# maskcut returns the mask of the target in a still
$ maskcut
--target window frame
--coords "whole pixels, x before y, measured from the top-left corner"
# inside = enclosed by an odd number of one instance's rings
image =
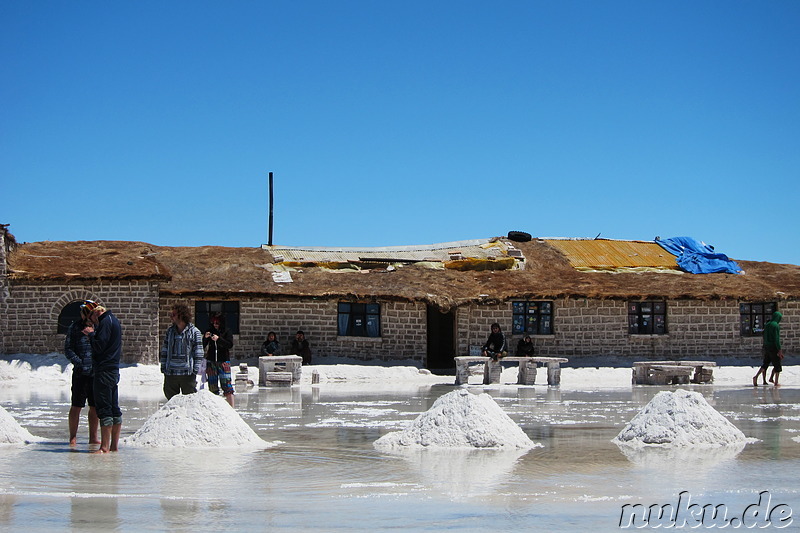
[[[374,338],[381,338],[381,304],[374,302],[353,302],[341,301],[337,303],[337,335],[341,337]]]
[[[555,335],[554,320],[554,302],[549,300],[518,300],[512,302],[512,335]]]
[[[643,300],[641,301],[628,301],[626,305],[627,310],[628,322],[627,327],[629,335],[669,335],[668,320],[668,308],[666,300]],[[663,310],[659,309],[663,306]]]
[[[196,300],[194,308],[194,325],[201,331],[205,331],[210,326],[210,314],[216,312],[221,312],[224,317],[226,326],[234,335],[238,335],[240,331],[240,318],[241,308],[240,301],[236,300]]]
[[[739,326],[740,336],[745,337],[759,337],[763,336],[764,327],[772,318],[773,312],[778,310],[777,302],[760,302],[739,302]],[[758,319],[761,319],[760,329],[758,329]]]

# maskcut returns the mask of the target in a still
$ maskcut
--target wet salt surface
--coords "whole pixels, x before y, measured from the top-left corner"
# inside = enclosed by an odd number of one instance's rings
[[[68,385],[61,391],[0,389],[0,404],[31,434],[53,440],[27,446],[0,446],[0,524],[4,530],[159,531],[223,530],[366,531],[393,529],[404,531],[484,531],[488,529],[617,531],[622,504],[676,504],[679,492],[688,490],[694,502],[725,505],[736,514],[757,501],[757,493],[769,490],[773,503],[785,503],[800,514],[800,442],[800,389],[733,386],[688,386],[749,437],[759,439],[732,456],[700,450],[643,450],[627,455],[611,441],[660,390],[675,390],[667,387],[634,387],[586,392],[543,386],[469,387],[475,392],[486,391],[532,440],[545,446],[528,450],[424,450],[399,456],[374,449],[373,442],[383,435],[406,427],[454,387],[445,385],[395,387],[385,393],[374,383],[360,388],[331,384],[280,389],[255,389],[237,396],[237,413],[263,440],[283,444],[263,450],[122,447],[120,453],[98,456],[88,454],[84,416],[76,450],[66,446],[66,417],[69,406]],[[124,413],[123,438],[133,435],[165,402],[158,387],[142,385],[121,401]]]

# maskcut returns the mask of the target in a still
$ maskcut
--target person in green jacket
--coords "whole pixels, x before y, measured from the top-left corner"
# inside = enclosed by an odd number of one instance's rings
[[[771,362],[773,366],[773,370],[769,379],[776,387],[779,386],[779,376],[782,370],[782,366],[781,361],[784,356],[780,339],[780,322],[782,318],[782,313],[775,311],[772,316],[772,318],[765,326],[763,334],[763,362],[758,372],[753,378],[753,385],[758,387],[758,378],[760,374],[763,380],[763,384],[767,386],[766,372]]]

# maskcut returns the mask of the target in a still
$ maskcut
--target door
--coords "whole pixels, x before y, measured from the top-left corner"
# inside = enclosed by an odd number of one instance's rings
[[[455,311],[442,312],[438,309],[429,305],[427,309],[427,362],[426,367],[435,374],[455,374]]]

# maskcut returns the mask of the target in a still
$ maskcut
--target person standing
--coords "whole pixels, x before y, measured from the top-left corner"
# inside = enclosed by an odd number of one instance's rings
[[[89,324],[81,330],[90,340],[92,352],[92,363],[94,375],[93,386],[97,415],[99,419],[101,441],[99,449],[95,453],[117,452],[122,420],[122,414],[119,404],[118,394],[119,368],[122,355],[122,330],[119,321],[111,312],[92,300],[86,300],[81,308]]]
[[[230,405],[234,408],[234,388],[231,381],[230,350],[233,346],[233,336],[230,330],[226,327],[222,314],[216,313],[210,317],[210,325],[203,335],[202,343],[205,351],[207,381],[210,391],[214,394],[218,394],[222,390],[223,395]]]
[[[483,356],[487,356],[491,358],[495,361],[507,355],[506,339],[498,323],[493,323],[491,326],[491,332],[486,342],[482,348]]]
[[[762,365],[753,379],[753,385],[757,387],[759,374],[763,380],[763,385],[767,384],[766,377],[766,373],[770,363],[774,366],[769,381],[773,382],[774,386],[779,387],[779,377],[782,370],[782,360],[784,356],[781,344],[780,335],[780,322],[783,314],[776,310],[772,316],[772,318],[765,326],[763,334],[763,360]]]
[[[197,376],[200,372],[204,357],[203,350],[202,335],[198,328],[191,323],[191,314],[188,307],[184,304],[176,304],[171,307],[170,316],[172,324],[166,331],[160,353],[160,365],[164,378],[163,392],[168,400],[177,394],[192,394],[197,392]]]
[[[77,435],[81,410],[88,403],[89,444],[100,444],[98,433],[99,421],[96,410],[93,388],[92,350],[90,339],[81,331],[90,324],[87,320],[88,312],[83,305],[80,310],[81,317],[73,322],[68,328],[65,338],[64,352],[66,357],[73,365],[71,392],[71,405],[68,416],[69,440],[70,446],[75,446],[77,442]]]
[[[312,358],[312,354],[309,343],[302,330],[298,330],[294,338],[291,343],[291,347],[292,353],[302,357],[302,364],[307,365],[311,364]]]

